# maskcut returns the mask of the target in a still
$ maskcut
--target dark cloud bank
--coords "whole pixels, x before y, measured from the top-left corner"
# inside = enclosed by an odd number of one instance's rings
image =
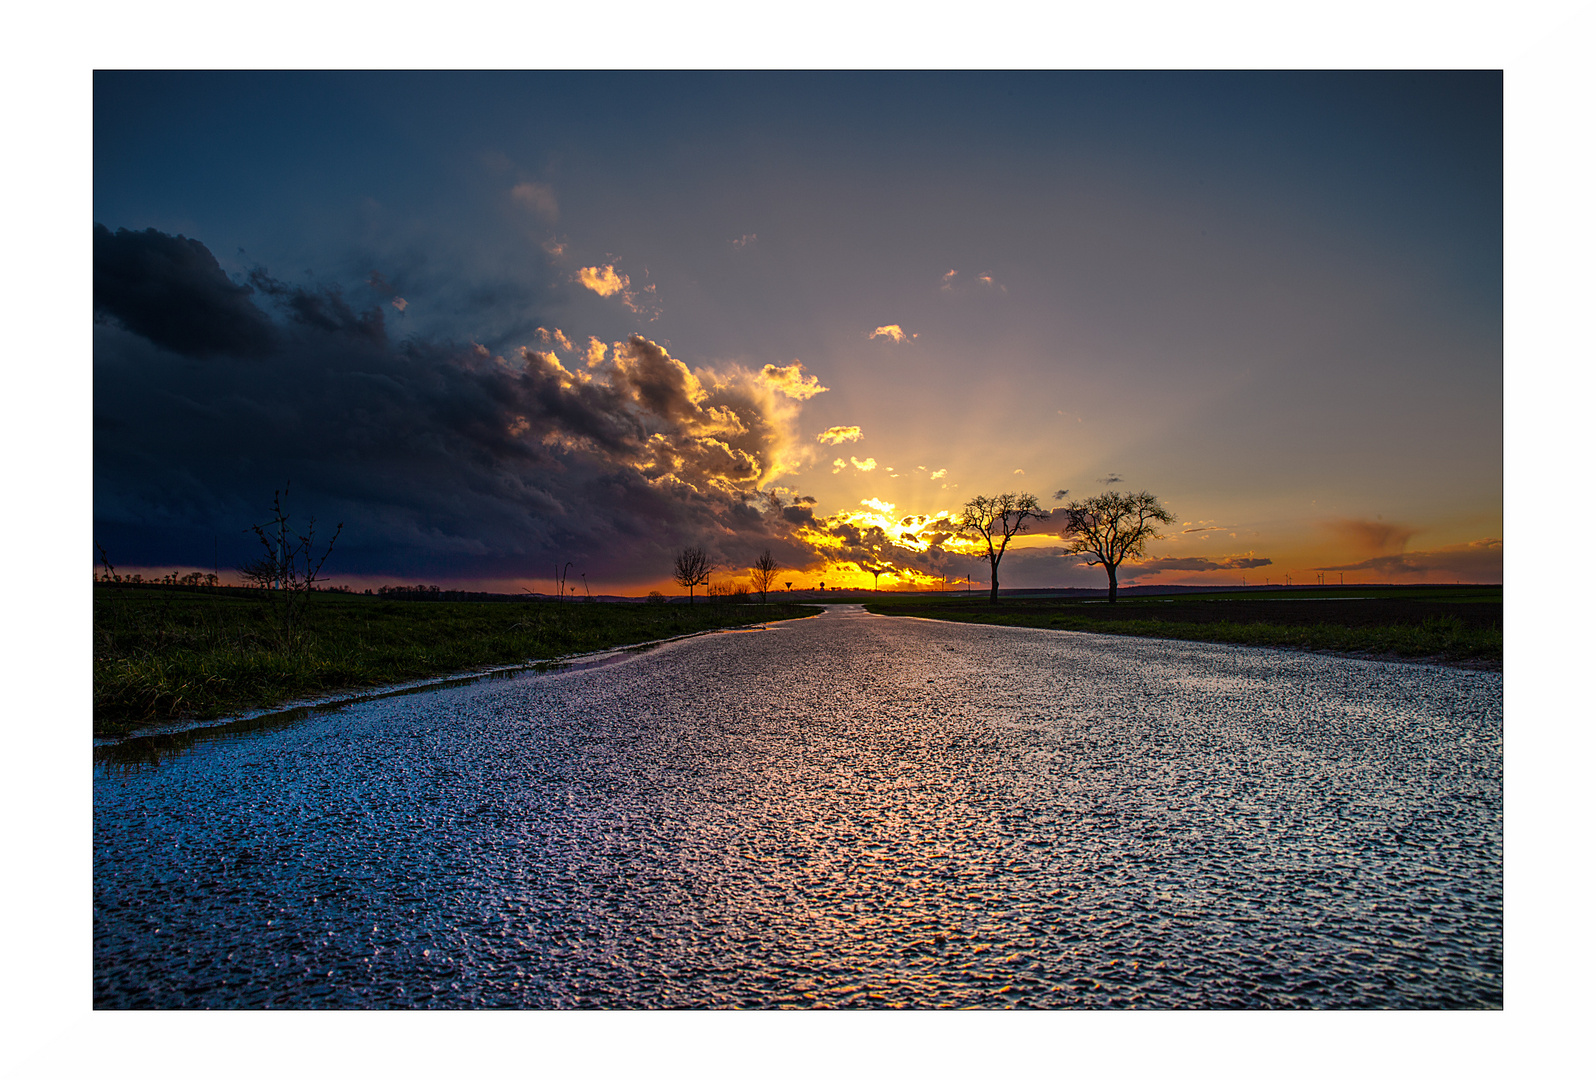
[[[332,574],[446,582],[545,580],[568,560],[602,591],[665,579],[680,546],[700,543],[725,570],[741,570],[768,548],[785,567],[808,573],[839,563],[896,573],[899,581],[985,573],[983,561],[945,549],[954,532],[947,519],[905,518],[896,535],[844,513],[820,517],[814,499],[772,485],[801,458],[795,427],[798,406],[821,389],[799,366],[695,371],[641,335],[594,352],[544,332],[548,352],[524,346],[503,357],[478,344],[395,334],[387,319],[394,287],[376,270],[357,288],[377,303],[359,307],[338,286],[290,284],[257,267],[240,281],[228,276],[205,245],[188,237],[94,227],[94,537],[118,566],[232,567],[259,554],[248,526],[264,520],[274,492],[291,480],[289,506],[299,524],[314,515],[324,537],[338,521],[346,525],[328,569]],[[1078,559],[1051,551],[1013,551],[1003,564],[1005,582],[1080,577]],[[1267,559],[1159,559],[1120,571],[1126,581],[1160,570],[1230,570],[1269,564]]]
[[[783,507],[757,493],[790,448],[785,423],[802,388],[801,369],[697,373],[642,336],[618,344],[599,365],[524,348],[506,359],[470,343],[394,338],[380,306],[359,309],[338,287],[289,285],[258,269],[241,281],[230,278],[200,241],[148,231],[96,228],[94,242],[95,538],[120,565],[232,566],[252,554],[248,525],[261,520],[275,490],[291,479],[296,522],[314,514],[323,530],[346,523],[330,571],[436,580],[547,578],[554,563],[572,560],[601,586],[656,580],[667,574],[676,547],[701,542],[726,564],[744,566],[767,546],[787,565],[805,566],[815,556],[793,531],[810,520],[807,504]]]

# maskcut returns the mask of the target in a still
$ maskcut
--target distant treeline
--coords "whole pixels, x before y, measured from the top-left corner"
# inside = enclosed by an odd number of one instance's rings
[[[459,590],[444,590],[435,585],[401,585],[367,589],[360,593],[347,586],[312,586],[309,592],[399,600],[500,602],[557,602],[558,598],[527,594],[506,594]],[[144,579],[137,573],[112,580],[96,577],[95,586],[152,588],[182,591],[219,592],[269,595],[277,590],[259,585],[223,584],[216,581],[214,574]]]
[[[560,597],[531,593],[513,594],[447,589],[434,585],[395,585],[357,591],[348,586],[328,586],[312,585],[308,592],[409,601],[543,603],[601,603],[599,596],[571,596],[562,601]],[[192,574],[181,577],[171,573],[162,578],[144,579],[140,574],[97,577],[93,580],[96,586],[153,588],[186,591],[243,593],[270,597],[276,590],[268,585],[219,583],[215,574]],[[746,584],[711,585],[708,591],[711,603],[750,603],[751,595]],[[656,591],[645,599],[649,602],[664,603],[686,602],[684,598],[663,596]],[[644,602],[645,598],[608,596],[605,601],[629,603]]]
[[[95,585],[143,585],[174,586],[192,588],[212,588],[223,587],[217,574],[211,573],[194,572],[180,577],[174,572],[159,578],[151,578],[147,580],[140,574],[136,573],[124,576],[113,571],[107,571],[102,574],[97,574],[94,579]]]

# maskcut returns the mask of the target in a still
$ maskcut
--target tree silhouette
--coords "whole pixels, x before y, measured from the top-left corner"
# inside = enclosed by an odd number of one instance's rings
[[[1087,565],[1103,565],[1108,577],[1110,603],[1117,602],[1117,567],[1128,557],[1141,558],[1147,541],[1160,538],[1157,525],[1173,523],[1175,517],[1161,506],[1154,496],[1145,491],[1132,494],[1107,491],[1100,495],[1067,504],[1060,511],[1066,519],[1061,534],[1071,554],[1088,554]],[[1060,490],[1055,497],[1062,498],[1069,492]]]
[[[752,567],[752,578],[754,586],[761,592],[762,603],[768,603],[768,592],[775,580],[780,568],[768,548],[763,553],[754,563]]]
[[[996,603],[999,588],[998,565],[1012,537],[1025,530],[1029,521],[1047,520],[1048,514],[1040,508],[1035,497],[1028,493],[1006,493],[995,497],[978,496],[966,503],[955,526],[958,531],[968,536],[979,536],[985,541],[987,549],[985,556],[990,563],[991,575],[989,603]]]
[[[679,551],[675,559],[673,578],[676,583],[689,590],[690,605],[694,603],[693,588],[707,581],[713,568],[706,552],[701,547],[688,547]]]

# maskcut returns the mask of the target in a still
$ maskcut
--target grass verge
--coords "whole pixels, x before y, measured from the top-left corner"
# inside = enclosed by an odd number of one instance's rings
[[[1491,613],[1477,600],[1473,609],[1461,609],[1451,604],[1417,602],[1401,613],[1377,606],[1390,602],[1346,599],[1327,609],[1322,605],[1292,609],[1292,601],[1202,601],[1186,602],[1162,612],[1156,602],[1132,602],[1109,606],[1073,602],[1012,602],[989,606],[983,602],[913,601],[866,602],[866,609],[882,615],[913,616],[963,622],[1329,652],[1369,658],[1418,659],[1500,671],[1503,658],[1499,601],[1491,624]]]
[[[701,631],[804,616],[819,610],[794,604],[621,604],[609,603],[400,601],[322,593],[310,598],[305,618],[286,648],[278,634],[269,593],[239,590],[200,592],[162,588],[94,588],[94,733],[105,736],[121,735],[152,723],[220,717],[254,708],[268,708],[305,697],[602,650]]]

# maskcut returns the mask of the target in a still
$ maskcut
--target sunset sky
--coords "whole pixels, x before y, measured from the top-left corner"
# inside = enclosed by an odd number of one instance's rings
[[[596,592],[634,594],[665,585],[674,549],[702,543],[728,572],[770,549],[799,582],[889,587],[986,572],[935,522],[977,494],[1152,491],[1177,520],[1121,583],[1235,584],[1241,581],[1501,581],[1503,520],[1503,84],[1499,72],[562,73],[97,73],[94,79],[94,537],[121,571],[228,570],[253,554],[248,532],[286,479],[295,515],[345,527],[327,571],[356,588],[402,582],[541,592],[568,559]],[[1044,526],[1003,560],[1004,587],[1103,586]]]

